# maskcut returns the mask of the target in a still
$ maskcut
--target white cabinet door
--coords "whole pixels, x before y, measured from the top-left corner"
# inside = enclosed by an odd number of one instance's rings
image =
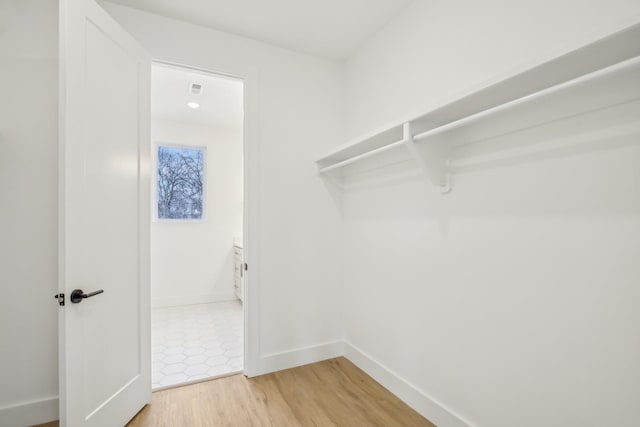
[[[92,0],[61,0],[60,5],[60,200],[60,291],[65,293],[66,305],[60,308],[60,410],[61,426],[123,426],[151,399],[150,363],[149,232],[149,107],[150,59],[137,42]],[[88,293],[101,289],[105,292],[72,304],[70,297],[75,288]]]

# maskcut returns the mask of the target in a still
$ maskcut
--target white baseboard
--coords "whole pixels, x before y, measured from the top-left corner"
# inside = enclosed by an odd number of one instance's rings
[[[395,373],[349,342],[341,340],[284,352],[261,356],[258,365],[258,375],[264,374],[342,356],[345,357],[412,408],[439,427],[469,427],[473,425],[456,413]]]
[[[258,363],[258,376],[272,372],[304,365],[342,356],[344,353],[344,342],[341,340],[308,347],[300,348],[289,351],[261,356]]]
[[[263,356],[259,358],[258,375],[265,374],[321,361],[341,356],[345,357],[408,405],[435,424],[440,427],[469,427],[473,425],[456,413],[398,375],[349,342],[341,340]],[[0,427],[21,427],[50,422],[58,419],[58,397],[53,397],[21,404],[0,408]]]
[[[7,427],[22,427],[45,423],[58,420],[59,416],[58,397],[48,398],[24,403],[2,408],[0,408],[0,426]]]
[[[151,308],[158,308],[188,305],[212,303],[236,300],[237,298],[234,293],[220,293],[218,294],[192,295],[184,295],[180,296],[151,298]]]
[[[344,341],[344,356],[383,386],[412,408],[439,427],[470,427],[472,424],[430,396],[395,373],[352,344]]]
[[[263,356],[259,358],[258,375],[265,374],[321,361],[341,356],[345,357],[408,405],[429,420],[440,427],[469,427],[473,425],[456,413],[371,357],[359,348],[348,342],[340,340],[331,342]],[[58,419],[58,397],[54,397],[25,403],[0,409],[0,426],[7,427],[21,427],[50,422]]]

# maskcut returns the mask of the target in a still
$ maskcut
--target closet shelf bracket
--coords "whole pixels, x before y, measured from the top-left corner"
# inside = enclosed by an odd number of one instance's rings
[[[420,143],[416,143],[411,132],[411,124],[407,122],[403,124],[403,141],[411,156],[423,170],[432,183],[441,194],[445,194],[451,192],[451,174],[449,168],[448,151],[445,139],[441,136],[435,136],[423,139]]]

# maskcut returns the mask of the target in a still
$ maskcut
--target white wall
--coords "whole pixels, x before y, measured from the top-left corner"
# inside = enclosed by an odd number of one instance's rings
[[[265,372],[326,357],[337,351],[342,332],[338,307],[341,278],[341,216],[332,199],[317,178],[313,160],[340,137],[342,112],[342,73],[339,65],[243,38],[108,4],[107,9],[152,52],[152,57],[234,74],[257,76],[249,108],[250,132],[259,152],[253,152],[256,175],[251,177],[257,199],[260,233],[252,237],[258,255],[249,271],[260,272],[260,280],[252,281],[261,303],[258,320],[260,360],[253,373]],[[3,150],[0,160],[2,207],[1,262],[3,297],[0,301],[0,340],[2,344],[0,371],[0,425],[7,426],[41,423],[57,418],[57,307],[53,298],[57,283],[57,1],[17,0],[0,3],[0,51],[2,55],[0,89],[0,136]]]
[[[252,373],[264,372],[324,358],[339,351],[337,342],[343,337],[339,308],[342,275],[341,262],[341,212],[317,176],[313,160],[340,139],[343,114],[342,69],[338,64],[295,53],[259,42],[104,2],[106,9],[149,50],[154,59],[189,65],[215,71],[250,76],[246,86],[248,100],[245,104],[248,129],[249,194],[256,197],[247,208],[251,228],[245,237],[245,255],[249,254],[249,293],[258,294],[260,307],[252,312],[258,316],[252,327],[258,328],[259,358]]]
[[[347,354],[359,349],[469,422],[485,426],[534,425],[632,425],[638,418],[639,313],[634,304],[639,298],[640,218],[638,144],[600,141],[596,149],[498,168],[487,167],[455,176],[453,194],[438,196],[416,171],[398,171],[390,181],[384,171],[372,181],[365,178],[347,183],[342,224],[339,197],[318,179],[313,161],[342,139],[343,77],[341,66],[250,40],[106,3],[106,7],[152,54],[153,58],[253,77],[248,118],[256,163],[249,185],[257,197],[258,231],[251,238],[257,253],[249,272],[259,272],[259,280],[251,282],[259,296],[259,362],[255,374],[337,354],[346,324]],[[2,4],[0,19],[3,78],[0,85],[2,103],[0,173],[11,176],[27,167],[34,174],[0,187],[3,198],[20,190],[29,194],[2,209],[2,273],[5,296],[0,303],[2,354],[0,408],[38,400],[42,404],[19,406],[20,416],[35,417],[56,412],[47,403],[57,392],[56,308],[52,296],[56,289],[56,2],[21,0]],[[634,1],[592,2],[425,1],[417,0],[345,64],[348,130],[351,136],[418,113],[485,80],[568,47],[590,35],[595,37],[638,20],[640,5]],[[17,409],[0,411],[0,425],[12,425]],[[344,290],[341,244],[344,227]]]
[[[373,126],[380,126],[419,115],[436,105],[496,77],[505,76],[528,65],[575,47],[588,38],[595,40],[616,30],[637,22],[640,11],[640,3],[634,0],[596,0],[530,1],[488,0],[474,2],[429,0],[415,0],[412,4],[359,50],[346,62],[347,131],[351,137],[370,131]]]
[[[423,395],[413,402],[441,426],[471,424],[482,426],[633,426],[640,420],[640,313],[637,308],[640,293],[640,139],[636,133],[632,138],[595,140],[591,146],[539,159],[485,166],[454,175],[452,194],[438,195],[420,172],[404,164],[347,179],[344,198],[345,314],[347,352],[391,384]],[[555,1],[515,2],[491,0],[479,2],[417,0],[346,62],[347,122],[351,136],[416,115],[485,81],[609,32],[640,21],[640,3],[633,1]],[[515,146],[521,142],[515,135],[509,142]],[[430,400],[447,408],[452,418]]]
[[[57,2],[42,0],[16,0],[0,2],[0,280],[2,292],[0,305],[0,426],[11,426],[23,423],[35,424],[57,418],[58,369],[57,358],[57,306],[53,297],[57,287]]]
[[[157,143],[174,144],[206,148],[205,167],[205,218],[201,221],[153,221],[151,227],[151,288],[152,306],[171,306],[232,300],[236,298],[233,285],[233,238],[242,236],[243,168],[242,158],[243,142],[241,129],[214,128],[188,123],[157,119],[151,119],[152,154],[155,164],[157,153]]]

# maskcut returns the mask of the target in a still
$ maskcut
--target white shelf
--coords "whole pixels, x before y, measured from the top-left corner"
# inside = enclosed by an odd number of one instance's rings
[[[495,133],[499,135],[525,128],[617,105],[640,98],[640,28],[639,24],[582,47],[496,82],[492,83],[433,109],[419,116],[371,133],[341,146],[316,161],[320,173],[338,177],[347,166],[389,150],[405,147],[409,155],[422,167],[433,184],[443,193],[451,190],[449,161],[451,148],[460,142],[448,140],[453,131],[501,117],[508,117]]]

